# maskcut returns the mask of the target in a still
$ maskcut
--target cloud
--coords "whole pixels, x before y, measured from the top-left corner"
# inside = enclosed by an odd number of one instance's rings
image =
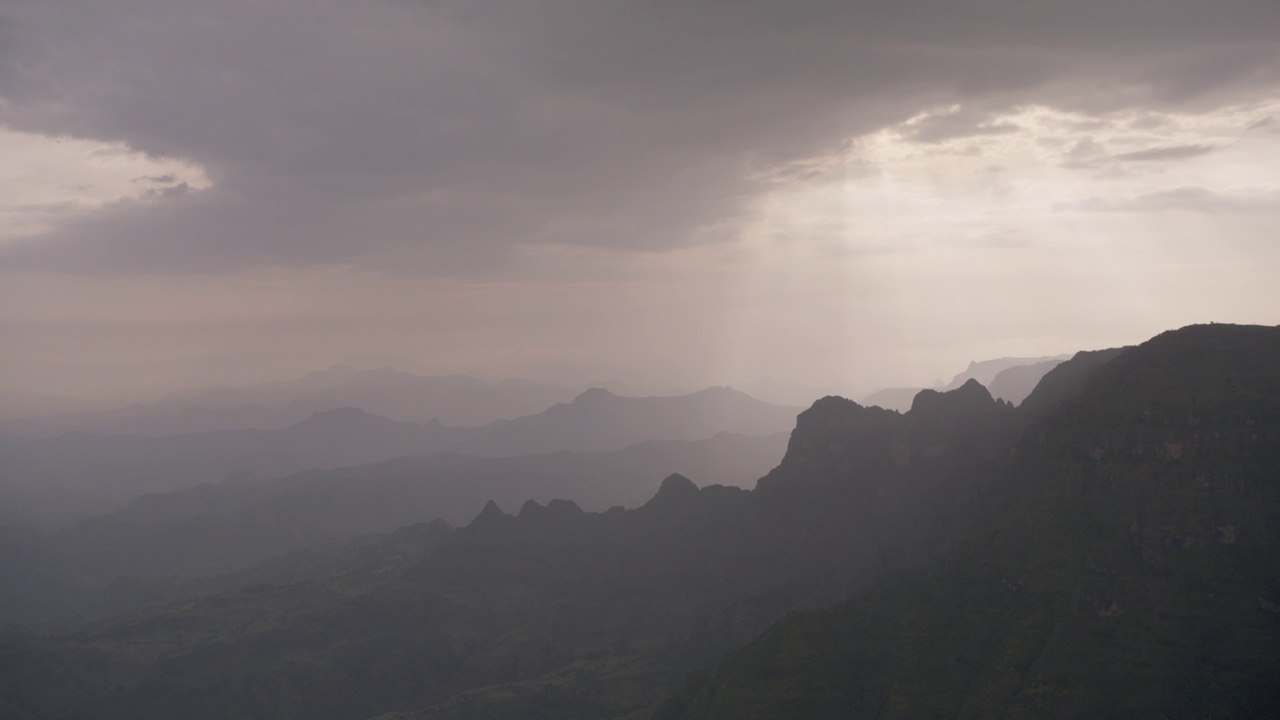
[[[1153,162],[1185,159],[1203,156],[1213,152],[1216,148],[1205,145],[1182,145],[1178,146],[1159,147],[1115,155],[1116,159],[1125,161],[1146,162]]]
[[[901,126],[901,130],[906,138],[920,143],[938,143],[949,140],[968,137],[1005,135],[1018,132],[1021,128],[1014,122],[994,120],[993,114],[975,111],[956,106],[942,112],[929,113],[913,118]]]
[[[1280,213],[1280,189],[1270,188],[1243,189],[1227,192],[1214,190],[1201,186],[1180,186],[1136,195],[1118,200],[1092,197],[1071,203],[1062,203],[1057,206],[1058,210],[1089,212],[1150,212],[1183,211],[1203,213]]]
[[[513,247],[573,243],[645,252],[668,250],[716,238],[772,186],[761,170],[830,151],[848,140],[916,116],[922,108],[961,104],[965,112],[926,117],[912,130],[918,143],[1014,133],[1016,126],[991,120],[1002,110],[1031,102],[1097,112],[1129,107],[1213,107],[1251,97],[1280,80],[1279,5],[1142,0],[1136,4],[988,2],[768,2],[600,3],[593,0],[542,0],[336,3],[167,0],[126,0],[118,4],[68,0],[7,4],[0,29],[0,123],[25,132],[118,142],[149,157],[179,159],[205,169],[215,187],[65,217],[39,241],[0,247],[0,269],[221,272],[260,266],[341,263],[419,273],[477,272],[500,266]]]

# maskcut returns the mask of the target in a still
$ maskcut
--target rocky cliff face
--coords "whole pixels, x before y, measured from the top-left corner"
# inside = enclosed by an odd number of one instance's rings
[[[895,484],[918,482],[953,473],[973,464],[1008,454],[1020,428],[1012,405],[994,400],[986,389],[972,380],[949,392],[926,390],[919,392],[910,411],[904,414],[875,407],[867,408],[840,397],[824,397],[799,416],[787,452],[780,466],[759,482],[762,495],[802,491],[807,488],[822,487],[873,494],[894,488]]]
[[[1280,645],[1280,439],[1280,328],[1196,326],[1158,336],[1138,347],[1063,363],[1058,380],[1045,389],[1014,455],[988,467],[988,473],[955,498],[968,533],[936,572],[912,574],[834,610],[793,615],[729,658],[705,687],[685,689],[682,718],[967,716],[971,717],[1268,717],[1280,714],[1280,663],[1273,650]]]

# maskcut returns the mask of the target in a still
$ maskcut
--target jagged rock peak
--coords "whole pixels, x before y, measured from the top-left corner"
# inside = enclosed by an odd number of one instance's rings
[[[531,499],[525,502],[516,516],[522,519],[541,517],[566,517],[584,514],[581,508],[573,501],[561,499],[554,499],[549,501],[545,507],[536,501]]]
[[[942,415],[946,416],[967,415],[984,412],[998,404],[991,395],[987,388],[974,379],[970,379],[958,388],[945,392],[927,389],[919,392],[914,399],[910,413],[915,416],[924,415]]]
[[[900,413],[878,407],[866,407],[852,400],[838,396],[826,396],[816,401],[807,409],[797,416],[796,432],[802,433],[819,429],[840,427],[851,429],[868,423],[877,424],[891,416],[897,417]]]

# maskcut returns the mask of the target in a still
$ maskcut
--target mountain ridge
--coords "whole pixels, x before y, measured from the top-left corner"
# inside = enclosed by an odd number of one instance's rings
[[[558,404],[531,416],[470,428],[392,420],[353,407],[317,412],[300,422],[277,430],[227,430],[163,437],[76,434],[23,442],[0,448],[0,499],[6,499],[11,517],[25,512],[31,522],[46,526],[112,510],[137,495],[221,480],[228,473],[249,471],[261,476],[279,476],[314,468],[324,469],[374,462],[388,458],[450,451],[486,457],[498,457],[566,451],[607,452],[648,440],[703,440],[724,431],[763,436],[790,429],[796,409],[764,403],[732,390],[653,398],[627,398],[602,391],[580,394],[574,402]]]

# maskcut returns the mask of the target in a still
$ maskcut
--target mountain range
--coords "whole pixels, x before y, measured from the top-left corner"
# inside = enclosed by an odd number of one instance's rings
[[[514,511],[529,501],[545,503],[568,496],[590,511],[639,507],[658,490],[662,478],[676,470],[710,483],[747,487],[784,456],[788,434],[753,437],[723,433],[701,441],[647,441],[617,451],[589,454],[563,452],[508,458],[482,458],[452,453],[406,457],[336,470],[310,470],[279,478],[260,479],[245,475],[169,492],[142,496],[115,513],[88,518],[49,533],[23,528],[0,529],[0,556],[12,559],[0,566],[0,625],[14,621],[60,627],[186,590],[172,581],[235,572],[314,542],[389,530],[417,523],[465,524],[491,502]]]
[[[67,632],[42,635],[14,626],[0,634],[0,712],[30,718],[307,717],[323,720],[530,717],[660,718],[1031,717],[1271,717],[1280,714],[1280,621],[1280,328],[1210,325],[1173,330],[1135,347],[1079,354],[1049,371],[1020,406],[996,398],[974,378],[949,391],[920,391],[905,414],[825,397],[797,416],[783,460],[749,491],[670,475],[643,507],[593,513],[570,501],[527,502],[514,515],[489,502],[465,528],[432,523],[310,547],[228,577],[210,579]]]
[[[703,440],[724,432],[763,437],[790,429],[798,409],[764,403],[727,388],[712,388],[688,395],[673,397],[626,398],[598,389],[585,391],[569,403],[557,404],[535,415],[469,428],[391,420],[352,407],[316,413],[300,423],[276,430],[243,429],[158,437],[74,433],[0,446],[0,494],[8,521],[51,527],[71,520],[114,510],[140,495],[219,481],[228,474],[249,472],[262,476],[281,476],[309,469],[331,469],[399,457],[449,451],[485,457],[504,457],[565,451],[587,453],[615,451],[648,440]]]
[[[473,426],[534,414],[556,403],[567,402],[582,390],[527,380],[510,379],[492,383],[464,375],[420,376],[388,368],[363,370],[337,366],[292,380],[212,389],[153,402],[112,409],[0,418],[0,433],[27,438],[53,437],[68,432],[157,436],[199,433],[233,429],[279,429],[306,419],[310,414],[348,407],[358,407],[372,414],[404,421],[421,422],[435,421],[451,426]]]
[[[995,398],[1005,400],[1017,406],[1029,395],[1043,376],[1070,356],[1063,355],[1052,357],[1009,357],[983,361],[971,361],[968,367],[946,384],[939,383],[935,390],[951,390],[959,387],[970,380],[975,380],[987,388]],[[876,406],[905,412],[910,408],[915,397],[924,388],[910,387],[882,388],[864,397],[861,402],[868,406]]]

